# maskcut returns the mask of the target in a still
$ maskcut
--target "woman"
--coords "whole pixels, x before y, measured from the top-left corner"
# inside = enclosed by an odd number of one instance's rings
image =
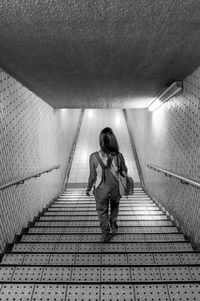
[[[90,195],[89,192],[94,185],[94,193],[96,204],[96,208],[102,232],[102,242],[108,242],[112,236],[110,232],[110,228],[111,226],[113,236],[117,233],[118,228],[117,224],[117,220],[119,205],[119,201],[121,197],[119,190],[119,170],[124,171],[127,173],[127,169],[123,155],[119,152],[119,148],[117,140],[111,128],[107,127],[101,131],[99,138],[100,147],[100,151],[92,153],[89,160],[90,166],[90,173],[87,186],[86,195]],[[110,202],[110,217],[108,213],[109,207]]]

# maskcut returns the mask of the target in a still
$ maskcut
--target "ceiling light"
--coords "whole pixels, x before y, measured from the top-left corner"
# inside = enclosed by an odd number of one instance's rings
[[[182,81],[175,81],[161,94],[148,106],[149,111],[155,111],[157,109],[166,102],[173,97],[182,91],[183,87],[183,85]]]

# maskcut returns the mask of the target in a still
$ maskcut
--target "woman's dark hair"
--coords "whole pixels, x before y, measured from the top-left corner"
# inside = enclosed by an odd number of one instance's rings
[[[102,151],[105,153],[113,155],[117,154],[119,152],[119,148],[118,143],[116,137],[113,132],[111,128],[107,127],[103,129],[100,134],[99,139],[100,146]]]

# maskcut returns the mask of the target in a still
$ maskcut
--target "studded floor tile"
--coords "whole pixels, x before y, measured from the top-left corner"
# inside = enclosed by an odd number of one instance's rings
[[[185,241],[185,239],[183,235],[184,234],[165,234],[167,240],[170,241]]]
[[[64,235],[60,235],[60,242],[80,242],[81,240],[81,235],[73,234],[75,235],[66,235],[62,234]]]
[[[135,253],[137,254],[128,254],[128,264],[131,265],[153,265],[154,263],[154,259],[153,254],[139,254]]]
[[[54,252],[55,248],[58,245],[54,243],[38,243],[36,244],[32,244],[32,247],[31,252],[36,252],[34,253],[41,252]]]
[[[135,287],[135,291],[136,301],[171,301],[169,296],[167,286],[165,285],[136,285]]]
[[[12,249],[13,252],[30,252],[32,248],[32,244],[30,243],[24,243],[22,244],[18,243],[20,244],[15,244]]]
[[[14,267],[0,267],[0,281],[10,281],[12,277],[14,271]]]
[[[59,243],[57,244],[56,244],[55,248],[55,252],[69,252],[76,253],[78,250],[79,245],[76,243]]]
[[[12,281],[21,282],[31,282],[40,281],[42,276],[43,268],[41,267],[16,267],[14,272],[13,274]]]
[[[161,253],[163,254],[154,254],[154,259],[156,264],[161,265],[166,265],[181,264],[181,262],[179,254],[177,254],[171,253],[173,254],[167,253],[168,254]]]
[[[101,270],[101,281],[104,282],[129,282],[131,281],[130,268],[128,267],[103,267]]]
[[[0,292],[0,300],[3,301],[29,301],[32,299],[32,295],[34,287],[34,285],[26,284],[4,284]]]
[[[51,254],[50,257],[49,261],[49,265],[74,265],[75,261],[75,259],[76,255],[74,254]]]
[[[87,234],[84,234],[80,235],[80,242],[99,242],[101,238],[101,234],[92,235],[90,234],[91,235]]]
[[[192,280],[188,267],[160,267],[160,271],[162,279],[162,280],[167,281],[188,281]]]
[[[76,265],[99,265],[100,267],[101,263],[101,256],[102,258],[101,254],[76,254]]]
[[[189,243],[181,243],[175,242],[177,243],[171,243],[172,247],[173,250],[176,251],[180,251],[178,252],[183,251],[181,252],[186,251],[193,251],[192,245]]]
[[[93,301],[99,301],[100,291],[100,286],[98,285],[90,285],[84,284],[86,285],[68,285],[66,301],[76,301],[80,300]]]
[[[180,254],[180,259],[182,263],[189,264],[200,264],[200,253],[186,253],[184,254]]]
[[[199,281],[200,283],[200,267],[189,267],[190,275],[191,273],[192,280],[197,281]]]
[[[157,243],[150,243],[148,244],[149,248],[150,251],[153,252],[171,252],[173,249],[171,244],[169,243],[159,243],[155,242]]]
[[[122,252],[122,253],[126,251],[125,244],[121,243],[114,243],[110,242],[109,244],[102,244],[102,252],[114,252],[112,253],[118,252]]]
[[[170,295],[171,301],[196,301],[200,300],[200,284],[171,284],[173,285],[168,285],[169,289],[169,293]]]
[[[131,270],[131,275],[132,281],[139,282],[156,281],[160,281],[161,279],[160,271],[158,267],[132,267]]]
[[[101,252],[102,244],[100,243],[80,243],[79,246],[79,252]]]
[[[148,243],[126,243],[126,251],[129,252],[147,252],[149,251],[149,247]]]
[[[36,242],[40,240],[40,235],[23,235],[21,239],[21,242],[34,242],[32,241]]]
[[[160,230],[159,229],[160,233],[178,233],[178,229],[175,227],[169,227],[165,226],[167,227],[161,227],[159,228]]]
[[[4,254],[3,258],[1,262],[1,264],[22,264],[24,259],[24,255],[22,254]]]
[[[102,254],[102,265],[127,265],[128,263],[128,259],[127,254]]]
[[[126,300],[135,301],[134,293],[134,289],[132,285],[109,285],[105,284],[107,285],[101,285],[101,295],[100,300],[103,301]]]
[[[49,282],[66,282],[70,281],[71,277],[71,275],[72,269],[68,267],[45,267],[43,271],[42,280],[42,281]]]
[[[124,234],[124,241],[127,242],[134,241],[132,242],[139,241],[144,241],[145,239],[145,235],[143,234]]]
[[[101,273],[100,268],[80,267],[74,267],[72,270],[72,272],[71,281],[78,282],[99,282],[100,280],[100,275]]]
[[[164,234],[145,234],[144,237],[144,239],[141,239],[144,241],[145,240],[149,242],[150,241],[156,241],[154,242],[159,241],[165,241],[166,239],[166,235]]]
[[[24,262],[22,262],[26,265],[45,265],[49,263],[50,254],[26,254],[24,258]]]
[[[38,300],[45,301],[64,301],[66,300],[67,286],[68,285],[62,285],[40,284],[36,284],[35,287],[34,292],[32,297],[32,301],[40,301]]]

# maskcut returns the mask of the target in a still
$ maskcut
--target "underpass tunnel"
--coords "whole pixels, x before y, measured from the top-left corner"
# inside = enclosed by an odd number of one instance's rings
[[[0,2],[0,300],[42,300],[94,300],[173,301],[200,300],[200,96],[200,1],[159,0],[137,1],[103,0],[95,1],[33,0],[21,1],[15,0]],[[120,151],[124,156],[129,175],[134,181],[134,193],[128,196],[122,195],[119,204],[119,217],[113,233],[111,218],[108,226],[112,237],[110,241],[100,241],[101,235],[93,192],[86,191],[89,175],[89,158],[91,153],[99,150],[99,133],[106,127],[110,127],[116,135]]]
[[[99,149],[98,137],[101,130],[108,125],[113,129],[119,141],[120,151],[124,154],[130,174],[134,179],[136,186],[140,185],[172,215],[197,246],[199,242],[199,192],[198,185],[194,186],[164,172],[159,172],[147,166],[152,165],[190,180],[198,184],[199,178],[199,88],[199,77],[200,69],[198,68],[183,80],[183,91],[180,95],[173,97],[154,112],[150,112],[147,108],[141,109],[54,109],[3,70],[0,71],[1,97],[1,170],[1,186],[33,174],[59,166],[59,168],[16,185],[1,190],[0,194],[1,200],[1,250],[12,240],[15,234],[20,232],[38,213],[42,208],[62,192],[66,185],[86,187],[89,173],[89,154]]]

